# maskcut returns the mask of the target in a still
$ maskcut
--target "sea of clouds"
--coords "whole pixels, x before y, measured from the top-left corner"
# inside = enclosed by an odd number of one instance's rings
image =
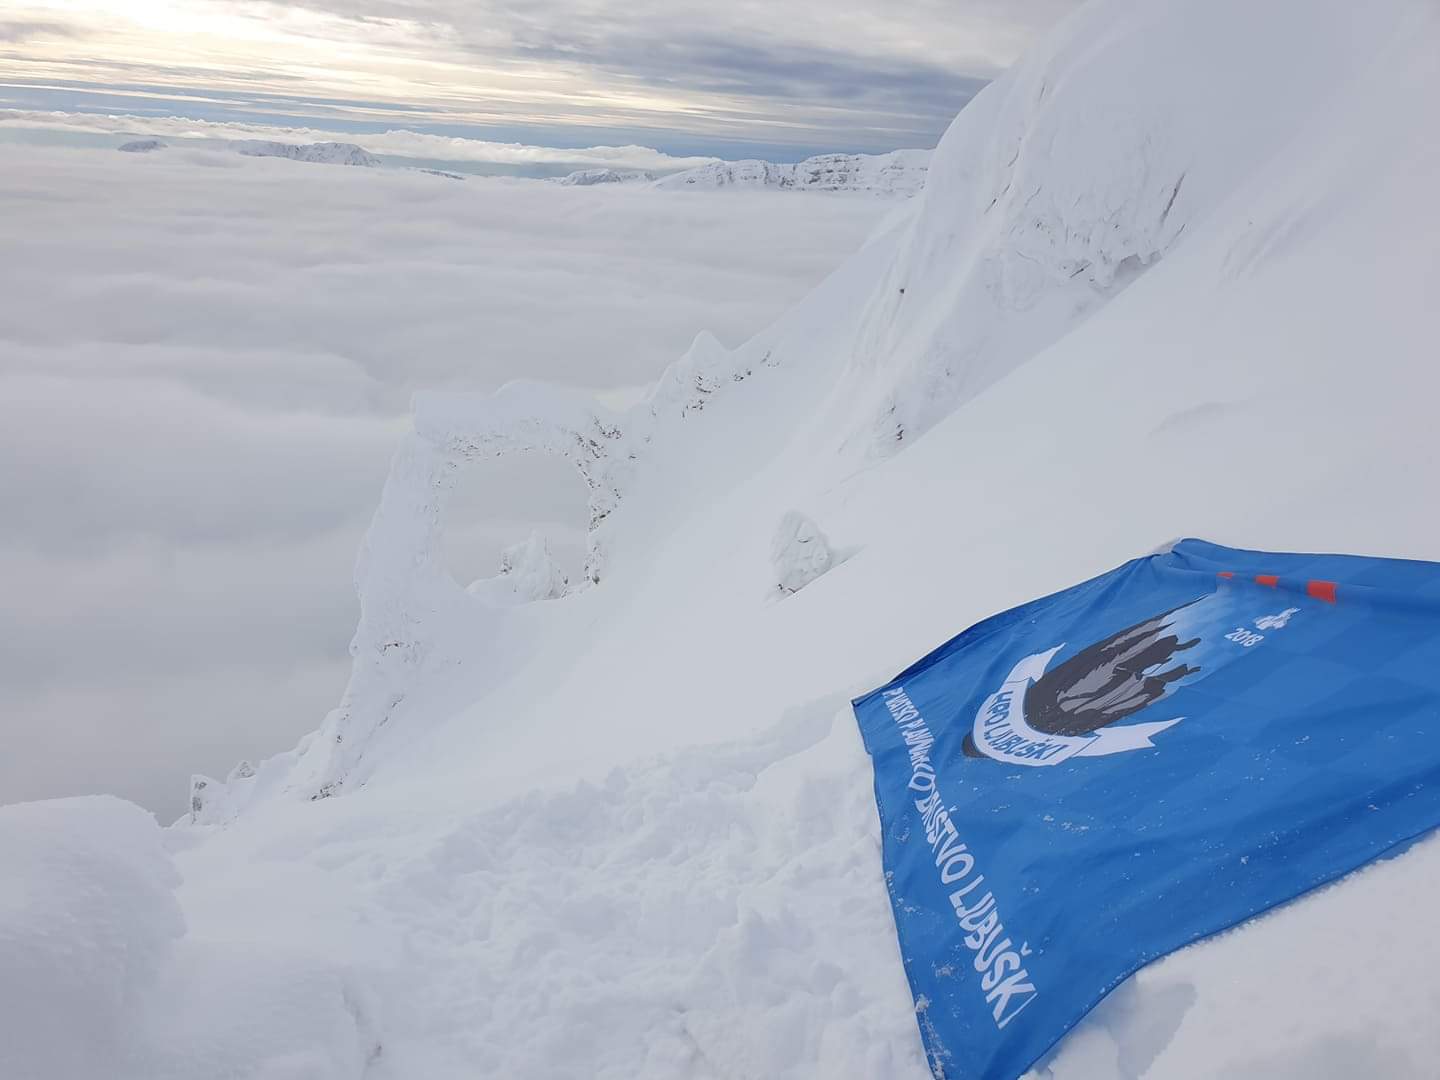
[[[673,172],[719,160],[708,156],[675,156],[645,145],[598,145],[563,148],[422,132],[399,128],[361,133],[346,130],[231,120],[217,121],[181,116],[87,113],[0,108],[0,143],[68,143],[72,145],[113,146],[135,137],[160,138],[191,149],[216,149],[228,141],[254,139],[304,144],[318,142],[347,142],[363,144],[364,148],[397,164],[432,163],[467,172],[490,172],[543,176],[559,175],[579,169],[603,167]]]
[[[706,195],[563,188],[533,180],[451,179],[414,172],[307,164],[180,147],[150,155],[9,144],[0,153],[0,533],[0,735],[0,802],[96,791],[117,792],[172,818],[182,812],[189,772],[215,772],[289,746],[337,702],[348,668],[347,645],[356,615],[350,571],[415,388],[492,389],[514,376],[561,381],[633,397],[705,327],[732,345],[767,324],[860,243],[892,204],[880,199],[772,193]],[[540,529],[571,568],[578,565],[585,514],[583,485],[556,462],[520,461],[482,471],[462,495],[450,535],[451,567],[459,579],[492,574],[500,548]]]

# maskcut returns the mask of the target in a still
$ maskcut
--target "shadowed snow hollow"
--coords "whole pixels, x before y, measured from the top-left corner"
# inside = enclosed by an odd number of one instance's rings
[[[937,149],[925,192],[787,317],[732,353],[704,334],[639,406],[615,412],[582,395],[519,383],[490,398],[421,397],[356,572],[363,609],[345,701],[302,746],[207,791],[176,844],[189,942],[242,941],[256,958],[306,943],[316,972],[348,959],[341,985],[364,988],[345,1040],[315,1036],[331,1077],[402,1078],[910,1078],[927,1076],[887,907],[868,766],[846,704],[969,623],[1192,533],[1243,546],[1440,557],[1434,506],[1415,495],[1415,465],[1440,455],[1435,424],[1440,148],[1426,134],[1440,89],[1440,14],[1425,0],[1380,3],[1108,0],[1085,8],[1027,60],[974,98]],[[1425,1076],[1439,1055],[1440,950],[1422,905],[1440,879],[1440,847],[1432,840],[1296,905],[1147,968],[1066,1039],[1039,1071],[1056,1079]],[[588,586],[548,602],[495,606],[470,595],[439,567],[446,494],[458,471],[493,454],[540,451],[572,461],[592,492]],[[846,543],[849,557],[790,597],[775,596],[774,525],[798,505]],[[335,1057],[371,1030],[383,1052]],[[1384,977],[1357,974],[1370,957]]]

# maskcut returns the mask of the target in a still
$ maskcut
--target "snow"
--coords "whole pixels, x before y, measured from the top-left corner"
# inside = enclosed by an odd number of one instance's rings
[[[780,521],[771,543],[771,559],[778,587],[782,592],[793,593],[814,581],[831,568],[834,562],[834,555],[827,539],[818,526],[810,519],[797,511],[786,511]]]
[[[914,196],[923,187],[930,154],[929,150],[899,150],[879,155],[851,154],[830,154],[815,156],[794,164],[779,164],[753,159],[713,162],[667,176],[655,182],[654,187],[663,190],[708,190],[722,188],[858,192],[888,196]]]
[[[572,172],[560,177],[553,178],[553,182],[562,186],[590,186],[623,183],[640,183],[653,181],[657,178],[655,174],[647,171],[610,168],[591,168]]]
[[[551,555],[548,544],[538,533],[532,533],[528,539],[503,550],[498,575],[471,583],[466,591],[494,603],[522,603],[561,598],[566,592],[570,583]]]
[[[110,1062],[129,1055],[132,1020],[137,1000],[153,986],[185,924],[173,891],[179,880],[154,819],[133,805],[107,795],[0,807],[0,860],[6,869],[0,893],[0,1076],[17,1077],[104,1075]]]
[[[182,883],[172,853],[185,840],[163,831],[150,815],[130,803],[107,795],[0,806],[0,858],[7,869],[0,894],[0,1073],[12,1080],[78,1080],[102,1076],[174,1080],[224,1076],[271,1080],[339,1080],[360,1075],[379,1053],[366,992],[342,966],[269,941],[260,949],[232,934],[209,940],[187,928],[177,892]]]
[[[362,608],[347,696],[312,738],[207,792],[201,814],[171,830],[189,942],[229,940],[363,1008],[253,1026],[245,1067],[267,1054],[310,1054],[311,1075],[390,1080],[418,1077],[920,1078],[927,1075],[888,914],[869,772],[847,703],[966,625],[1190,533],[1247,546],[1440,557],[1433,505],[1415,494],[1415,469],[1440,452],[1432,411],[1440,281],[1440,146],[1426,136],[1440,84],[1440,16],[1426,0],[1378,3],[1102,0],[1087,7],[962,112],[935,153],[924,194],[902,206],[853,258],[769,329],[733,351],[704,334],[639,403],[614,409],[583,393],[518,382],[493,395],[421,395],[366,541],[357,578]],[[1440,1051],[1433,1014],[1440,954],[1424,904],[1440,877],[1440,842],[1432,838],[1321,893],[1149,967],[1114,994],[1036,1070],[1045,1079],[1427,1076]],[[493,456],[539,452],[568,460],[590,489],[589,584],[558,599],[497,607],[467,593],[436,557],[456,476]],[[847,544],[845,560],[777,603],[771,539],[796,506]]]
[[[296,161],[366,167],[380,167],[381,160],[356,144],[343,142],[321,142],[309,144],[292,144],[269,140],[236,140],[228,143],[228,147],[235,152],[246,156],[261,157],[274,157]]]

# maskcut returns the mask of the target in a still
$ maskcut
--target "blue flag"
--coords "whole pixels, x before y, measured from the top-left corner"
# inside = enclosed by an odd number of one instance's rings
[[[945,1080],[1008,1080],[1025,1072],[1117,984],[1148,962],[1305,893],[1405,845],[1440,824],[1440,564],[1336,555],[1259,553],[1186,539],[1168,553],[1138,559],[1088,582],[989,618],[959,635],[853,705],[874,769],[885,865],[902,955],[931,1069]]]

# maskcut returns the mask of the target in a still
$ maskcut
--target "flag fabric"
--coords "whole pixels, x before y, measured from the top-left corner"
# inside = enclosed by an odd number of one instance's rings
[[[1261,553],[1185,539],[1167,553],[1143,558],[1069,589],[994,616],[968,629],[853,705],[874,769],[885,868],[903,960],[932,1072],[945,1080],[1005,1080],[1022,1075],[1115,986],[1147,962],[1254,916],[1402,848],[1440,823],[1440,564],[1342,555]]]

